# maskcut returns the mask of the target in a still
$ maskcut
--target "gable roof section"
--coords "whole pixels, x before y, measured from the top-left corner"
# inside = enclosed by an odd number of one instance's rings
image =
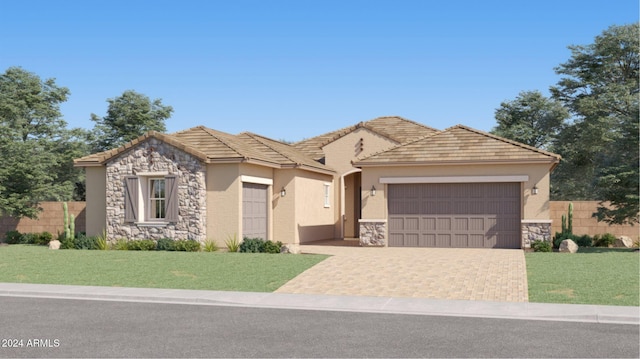
[[[315,161],[289,145],[254,134],[244,133],[237,136],[223,132],[210,129],[203,126],[199,126],[169,135],[151,131],[140,137],[116,149],[98,153],[74,160],[74,165],[80,167],[102,165],[117,156],[149,138],[153,137],[192,155],[205,163],[234,163],[247,162],[277,168],[295,168],[300,167],[313,171],[333,174],[332,169]]]
[[[431,164],[496,163],[531,162],[550,163],[554,168],[561,159],[559,155],[461,125],[457,125],[445,130],[370,156],[356,161],[354,165],[360,167],[365,166]]]
[[[293,144],[293,146],[314,159],[319,160],[324,157],[323,147],[361,128],[367,129],[379,135],[389,139],[399,144],[409,142],[438,132],[438,130],[398,116],[390,116],[386,117],[380,117],[369,121],[363,122],[302,141]]]

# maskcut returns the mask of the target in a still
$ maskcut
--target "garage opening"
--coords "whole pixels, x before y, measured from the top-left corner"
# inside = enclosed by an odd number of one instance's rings
[[[521,248],[521,183],[433,183],[411,184],[388,184],[389,246],[404,247],[500,248]]]

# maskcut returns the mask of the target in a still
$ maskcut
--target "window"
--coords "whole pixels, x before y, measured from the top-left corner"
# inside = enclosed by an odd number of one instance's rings
[[[165,205],[166,201],[165,192],[165,179],[155,178],[151,178],[149,181],[149,211],[148,216],[150,220],[164,219],[166,216],[166,210]]]
[[[150,173],[148,174],[140,174],[136,176],[127,176],[125,179],[125,209],[124,218],[125,222],[133,222],[138,224],[151,223],[158,223],[177,222],[179,218],[178,181],[178,177],[174,175],[164,175],[156,173]]]
[[[330,183],[324,183],[324,206],[325,208],[329,208],[330,206]]]

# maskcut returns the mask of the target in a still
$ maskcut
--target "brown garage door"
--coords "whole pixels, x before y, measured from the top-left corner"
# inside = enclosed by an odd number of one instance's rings
[[[243,183],[243,237],[250,238],[258,238],[267,239],[267,194],[268,186],[266,185],[250,183]]]
[[[441,183],[436,184],[388,184],[389,246],[430,247],[516,248],[521,248],[520,209],[520,183]]]

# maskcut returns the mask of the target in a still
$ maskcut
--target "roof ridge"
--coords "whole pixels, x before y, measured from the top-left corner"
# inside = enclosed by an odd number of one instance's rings
[[[544,150],[522,143],[502,137],[483,131],[472,128],[461,124],[457,124],[446,129],[441,132],[445,132],[455,128],[459,128],[482,135],[497,140],[529,150],[540,153],[544,155],[561,159],[561,156],[557,154]]]
[[[387,118],[398,118],[402,120],[422,127],[431,130],[438,132],[442,132],[441,131],[437,129],[423,124],[406,118],[401,116],[393,115],[391,116],[380,116],[365,122],[370,122],[378,119]]]
[[[277,142],[282,144],[286,146],[288,146],[288,145],[279,141],[275,140],[272,139],[265,136],[260,135],[250,132],[246,131],[242,133],[240,133],[251,137],[285,158],[289,160],[297,165],[301,164],[300,163],[289,156],[283,153],[264,141],[265,140],[267,140]]]
[[[247,158],[247,156],[241,152],[240,151],[240,150],[230,144],[215,133],[215,132],[224,133],[224,132],[219,131],[208,128],[204,126],[199,126],[195,127],[198,129],[202,129],[204,131],[212,137],[219,141],[224,145],[239,155],[244,158]],[[235,135],[229,134],[227,135],[231,136],[236,137]]]

